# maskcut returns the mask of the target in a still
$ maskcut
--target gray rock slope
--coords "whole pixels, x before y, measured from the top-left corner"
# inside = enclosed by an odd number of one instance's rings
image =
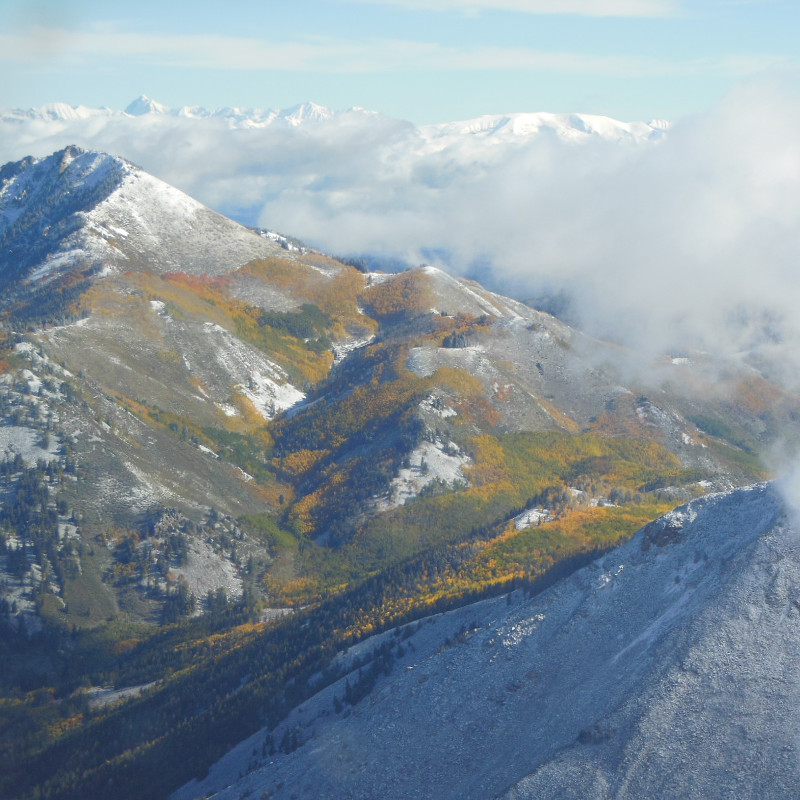
[[[297,709],[282,728],[293,731],[299,747],[291,753],[267,754],[265,730],[253,736],[214,766],[204,782],[187,785],[174,797],[367,798],[658,798],[797,798],[800,788],[800,540],[773,487],[762,485],[695,500],[643,529],[630,542],[531,600],[516,594],[411,625],[392,673],[355,707],[334,712],[333,695],[342,696],[343,681]]]

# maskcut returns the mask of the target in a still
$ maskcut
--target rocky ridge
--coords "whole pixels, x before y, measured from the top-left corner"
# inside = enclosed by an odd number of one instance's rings
[[[737,796],[792,798],[800,776],[795,752],[794,713],[800,691],[798,608],[800,561],[796,530],[773,487],[760,485],[693,501],[644,528],[627,544],[530,600],[518,593],[417,623],[398,632],[403,647],[390,675],[354,706],[336,714],[333,697],[344,692],[344,681],[295,710],[283,729],[257,733],[214,767],[205,781],[193,783],[173,795],[174,800],[196,797],[234,798],[265,791],[270,797],[505,798],[627,798],[661,796],[710,799]],[[262,755],[261,745],[268,734],[277,742],[285,729],[295,731],[299,744],[293,752]],[[362,653],[379,648],[377,640],[361,643]]]

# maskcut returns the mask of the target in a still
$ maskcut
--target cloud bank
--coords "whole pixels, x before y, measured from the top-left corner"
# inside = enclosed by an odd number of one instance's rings
[[[436,130],[356,110],[313,122],[233,129],[224,118],[197,119],[164,115],[98,115],[72,121],[19,118],[0,123],[0,162],[48,153],[71,142],[121,155],[215,208],[249,222],[262,224],[339,254],[369,253],[443,265],[459,274],[471,274],[522,297],[567,290],[581,319],[592,331],[653,352],[694,346],[734,356],[757,350],[792,383],[800,373],[800,142],[800,98],[776,85],[762,83],[742,88],[709,113],[678,123],[657,142],[618,133],[612,136],[586,134],[586,118],[572,118],[572,132],[546,126],[537,131],[515,130],[520,120],[480,122]]]

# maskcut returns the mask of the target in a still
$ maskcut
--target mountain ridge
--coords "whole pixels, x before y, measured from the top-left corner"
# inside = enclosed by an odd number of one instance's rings
[[[221,800],[264,791],[277,798],[313,793],[317,797],[458,797],[547,798],[667,796],[721,798],[736,792],[773,798],[791,797],[798,778],[797,762],[785,754],[794,735],[782,708],[794,704],[800,680],[794,654],[800,647],[796,626],[781,621],[798,615],[795,599],[800,554],[781,500],[772,488],[760,485],[695,500],[645,527],[632,540],[530,600],[520,592],[423,621],[364,643],[351,656],[349,675],[295,711],[280,727],[255,734],[212,768],[207,781],[195,781],[171,796],[176,800],[209,795]],[[363,672],[391,641],[402,642],[393,670],[351,706],[340,698],[355,681],[360,654]],[[278,742],[287,730],[300,741],[295,749],[263,753],[264,738]]]
[[[64,277],[64,273],[79,271],[86,275],[101,270],[135,269],[137,263],[146,262],[151,269],[218,275],[252,258],[274,255],[280,246],[219,215],[124,160],[71,145],[45,158],[32,158],[0,168],[0,201],[3,209],[0,218],[0,279],[6,292],[26,278],[29,293],[46,287],[48,283]],[[194,224],[202,218],[198,229],[210,231],[202,242],[192,232]],[[214,242],[225,239],[222,248]],[[165,258],[165,249],[172,254]]]
[[[239,108],[225,107],[210,109],[199,106],[170,107],[141,94],[122,111],[84,106],[72,106],[66,103],[51,103],[39,108],[0,110],[0,121],[35,119],[65,122],[100,117],[169,117],[200,120],[207,119],[223,120],[232,127],[250,128],[282,123],[295,127],[307,123],[324,123],[339,117],[354,117],[366,120],[385,117],[382,113],[358,107],[336,110],[308,101],[283,109]],[[469,120],[424,124],[417,127],[425,139],[451,141],[457,136],[466,134],[483,138],[523,138],[547,130],[565,140],[577,141],[592,136],[614,140],[644,141],[659,138],[670,126],[664,119],[647,122],[622,122],[603,115],[575,113],[515,112],[480,116]]]

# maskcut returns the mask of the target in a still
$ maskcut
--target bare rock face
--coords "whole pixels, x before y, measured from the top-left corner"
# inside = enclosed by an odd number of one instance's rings
[[[207,794],[226,799],[267,791],[269,797],[365,798],[612,798],[679,797],[683,798],[794,797],[800,780],[796,729],[800,674],[800,541],[774,490],[766,484],[694,501],[640,532],[632,541],[533,599],[492,600],[415,626],[392,673],[354,707],[332,711],[330,691],[297,710],[284,726],[294,733],[297,750],[252,759],[268,732],[257,734],[213,768],[205,783],[185,786],[176,799]]]

